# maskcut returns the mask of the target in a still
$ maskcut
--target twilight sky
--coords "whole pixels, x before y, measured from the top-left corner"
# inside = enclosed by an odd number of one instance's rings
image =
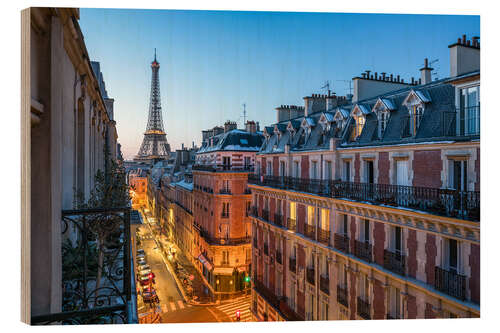
[[[227,120],[238,121],[239,127],[243,127],[243,103],[247,104],[247,119],[259,120],[261,127],[276,121],[275,107],[284,104],[303,105],[302,97],[315,93],[326,93],[321,88],[328,79],[337,95],[348,94],[348,81],[365,70],[398,74],[407,81],[413,76],[417,79],[425,57],[439,60],[434,66],[440,78],[449,76],[449,45],[464,33],[469,37],[480,36],[480,16],[406,15],[265,12],[91,9],[82,8],[80,23],[91,59],[100,62],[109,97],[115,99],[115,118],[124,159],[131,159],[138,151],[147,124],[151,75],[151,65],[155,46],[160,67],[160,85],[164,124],[168,140],[173,150],[185,145],[200,144],[201,130],[222,124]]]

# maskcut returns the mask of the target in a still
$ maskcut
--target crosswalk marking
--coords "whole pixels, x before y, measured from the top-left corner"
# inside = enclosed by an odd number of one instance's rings
[[[231,302],[226,303],[216,306],[217,309],[223,312],[227,315],[233,320],[235,319],[236,311],[239,310],[240,312],[240,321],[245,322],[251,321],[251,316],[252,318],[250,308],[251,299],[249,295],[248,297],[244,297],[239,299],[234,300]]]
[[[174,302],[170,302],[170,306],[173,312],[174,310],[175,312],[176,308],[175,303]]]
[[[182,301],[180,300],[176,303],[178,303],[180,309],[184,309],[185,307]]]

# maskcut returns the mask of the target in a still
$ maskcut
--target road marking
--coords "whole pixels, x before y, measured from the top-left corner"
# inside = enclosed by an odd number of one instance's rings
[[[162,311],[166,313],[167,311],[168,313],[168,309],[167,304],[162,304],[161,309],[162,307]]]
[[[174,310],[175,312],[176,308],[175,303],[174,302],[170,302],[170,306],[173,312]]]
[[[182,301],[180,300],[179,299],[177,303],[178,303],[180,309],[184,309],[185,307]]]

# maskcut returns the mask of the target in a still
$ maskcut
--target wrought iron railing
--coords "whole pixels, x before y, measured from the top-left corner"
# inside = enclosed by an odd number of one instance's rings
[[[265,286],[262,282],[258,281],[254,281],[254,288],[260,295],[264,297],[269,304],[276,308],[280,308],[279,307],[280,300],[279,297],[275,295],[275,293]]]
[[[306,270],[306,278],[307,282],[313,285],[315,284],[315,269],[311,267],[307,267]]]
[[[372,262],[372,246],[371,244],[367,242],[363,242],[356,240],[355,241],[355,256],[363,260],[368,262]]]
[[[317,238],[318,241],[328,246],[330,245],[330,231],[319,228],[318,227],[317,234],[318,232]]]
[[[361,297],[357,297],[357,314],[364,319],[368,320],[371,319],[370,308],[370,304]]]
[[[465,300],[466,296],[466,276],[457,273],[450,270],[447,270],[437,266],[435,268],[435,281],[434,285],[436,289],[449,295],[457,298],[461,300]]]
[[[346,236],[348,235],[335,233],[334,236],[334,247],[338,250],[342,251],[346,253],[349,253],[349,237]]]
[[[316,237],[315,236],[316,227],[314,225],[306,224],[304,226],[304,235],[309,238],[313,240],[315,240]]]
[[[275,215],[274,213],[274,224],[281,227],[283,226],[283,216],[280,214],[276,213]]]
[[[290,257],[289,260],[289,270],[294,273],[296,273],[296,258],[294,258]]]
[[[401,275],[405,275],[405,255],[399,252],[393,252],[389,250],[385,249],[384,252],[384,268],[385,268],[393,272]]]
[[[337,285],[337,301],[338,303],[344,305],[345,307],[349,307],[348,306],[347,287],[343,286]]]
[[[442,136],[453,137],[457,136],[460,137],[480,136],[480,107],[478,104],[477,106],[461,107],[457,108],[456,111],[448,112],[442,112],[441,120],[443,125],[442,128]]]
[[[285,177],[266,176],[261,178],[249,175],[248,183],[259,185],[316,194],[321,196],[373,203],[373,204],[391,206],[423,211],[432,214],[475,221],[480,221],[480,191],[461,191],[450,189],[444,189],[398,185],[363,183],[347,182],[336,180],[320,180]]]
[[[131,297],[132,282],[130,235],[130,207],[121,207],[119,208],[68,210],[62,211],[62,296],[62,312],[35,316],[31,317],[31,323],[35,325],[52,324],[98,324],[133,323],[138,317],[132,313],[133,301]]]
[[[262,217],[261,215],[262,219],[263,219],[267,221],[269,221],[269,210],[262,209]]]
[[[238,165],[222,164],[213,165],[209,165],[195,164],[197,165],[193,165],[192,170],[197,171],[219,172],[253,172],[253,166]]]
[[[258,210],[256,206],[252,206],[250,210],[250,215],[254,217],[259,217],[258,214]]]
[[[276,262],[280,264],[282,264],[282,256],[281,252],[277,251],[275,253]]]
[[[303,316],[302,316],[295,312],[289,304],[288,299],[286,296],[282,296],[281,298],[280,296],[279,310],[280,312],[287,321],[300,321],[304,320]]]
[[[287,218],[287,229],[291,231],[296,231],[296,220],[291,218]]]
[[[212,237],[205,229],[201,228],[200,231],[200,236],[204,238],[204,239],[208,244],[215,245],[237,245],[249,243],[251,242],[251,236],[240,237],[236,238],[222,237]]]
[[[264,254],[267,255],[269,254],[269,250],[268,245],[267,243],[264,243]]]
[[[329,278],[328,276],[320,275],[320,290],[325,293],[329,295]]]
[[[228,188],[222,188],[221,190],[220,188],[219,194],[232,194],[231,190]]]
[[[253,238],[253,245],[256,249],[258,246],[257,238]]]

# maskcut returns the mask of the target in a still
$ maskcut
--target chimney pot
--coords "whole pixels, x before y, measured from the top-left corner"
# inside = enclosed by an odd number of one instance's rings
[[[400,80],[400,75],[397,75],[396,82],[398,82],[399,84]]]
[[[390,80],[392,83],[393,79],[393,74],[390,74]]]
[[[467,46],[470,46],[471,45],[470,40],[467,40]]]
[[[365,78],[366,77],[366,73],[362,73],[362,77]]]
[[[377,81],[378,78],[378,74],[379,73],[375,72],[374,76]]]
[[[386,77],[386,73],[385,72],[381,72],[382,78],[385,82]]]
[[[404,79],[401,79],[401,83],[404,83]]]
[[[464,33],[462,36],[462,44],[465,45],[466,43],[466,36]]]
[[[428,66],[428,58],[425,58],[424,61],[424,67],[427,68]]]

